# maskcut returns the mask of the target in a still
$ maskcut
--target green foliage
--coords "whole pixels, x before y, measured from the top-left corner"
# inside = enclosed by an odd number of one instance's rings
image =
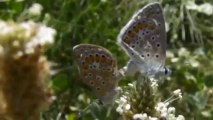
[[[57,64],[56,72],[59,68],[59,72],[52,77],[52,83],[57,95],[57,99],[49,109],[43,113],[43,120],[64,120],[62,119],[70,120],[81,118],[86,120],[93,119],[107,120],[119,118],[119,114],[115,110],[117,106],[115,105],[111,105],[101,108],[90,103],[94,101],[94,97],[87,87],[82,84],[79,76],[78,71],[73,59],[72,49],[74,45],[81,43],[88,43],[100,45],[110,50],[117,59],[119,68],[123,66],[127,63],[128,58],[115,41],[120,30],[128,21],[135,12],[151,1],[135,0],[122,0],[118,1],[114,0],[56,0],[34,0],[30,1],[18,0],[5,0],[0,3],[0,15],[2,20],[20,20],[33,19],[36,21],[45,23],[57,30],[57,34],[56,41],[53,47],[49,49],[46,53],[50,60]],[[213,119],[213,64],[213,41],[213,14],[208,15],[206,12],[198,7],[206,3],[213,5],[213,0],[162,0],[162,4],[165,13],[165,17],[168,29],[167,36],[168,46],[167,63],[173,71],[172,75],[170,76],[160,84],[159,89],[162,100],[165,100],[172,91],[176,89],[181,89],[183,93],[183,100],[172,104],[176,109],[177,113],[184,115],[186,119]],[[32,5],[32,3],[40,3],[43,7],[43,13],[38,17],[28,16],[21,11],[24,11]],[[119,84],[122,89],[129,83],[133,82],[136,78],[130,77],[122,80]],[[197,7],[196,9],[189,8],[196,3]],[[82,110],[90,105],[86,111]]]

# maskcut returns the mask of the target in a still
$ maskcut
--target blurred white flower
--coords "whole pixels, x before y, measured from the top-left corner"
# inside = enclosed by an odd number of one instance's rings
[[[25,33],[24,31],[24,37],[29,39],[34,31],[35,31],[36,27],[36,23],[35,23],[32,21],[26,21],[28,22],[24,22],[20,24],[20,26],[23,30],[24,28]]]
[[[213,6],[209,3],[205,3],[203,4],[198,7],[198,11],[205,13],[207,15],[212,15],[213,13]]]
[[[207,15],[212,15],[213,13],[213,7],[210,3],[206,3],[199,5],[195,4],[194,1],[191,1],[187,2],[186,8],[190,10],[195,10],[199,12],[203,13]]]
[[[171,59],[171,62],[174,63],[178,62],[179,58],[175,57]]]
[[[127,111],[130,110],[131,107],[130,104],[126,104],[125,108]]]
[[[176,120],[185,120],[184,116],[183,115],[179,115]]]
[[[191,66],[195,68],[200,66],[200,63],[197,61],[193,59],[190,59],[189,62],[191,65]]]
[[[171,58],[175,57],[174,56],[174,53],[170,51],[166,51],[166,57]]]
[[[101,0],[101,2],[105,3],[106,2],[108,1],[106,0]]]
[[[132,83],[128,83],[128,87],[129,85],[132,89],[134,86]]]
[[[150,78],[151,84],[152,90],[153,88],[153,93],[157,93],[156,92],[158,88],[158,83],[156,79],[152,78]]]
[[[37,31],[36,35],[32,37],[30,41],[26,44],[27,51],[26,52],[30,53],[28,52],[32,50],[31,49],[38,45],[44,46],[45,45],[52,44],[54,41],[54,37],[56,33],[55,29],[53,29],[49,27],[47,27],[43,25],[39,25],[37,29]]]
[[[125,104],[127,102],[126,97],[127,96],[122,96],[120,99],[120,104]]]
[[[169,24],[167,23],[169,22],[165,22],[166,33],[167,32],[168,32],[170,28]]]
[[[116,108],[116,111],[121,114],[123,113],[123,110],[120,106]]]
[[[42,10],[43,10],[43,8],[40,4],[36,3],[34,3],[29,9],[28,11],[30,15],[35,16],[39,16],[40,15]]]
[[[187,49],[182,47],[178,52],[178,55],[183,57],[187,57],[191,54],[190,53]]]
[[[6,22],[2,21],[0,21],[0,32],[1,40],[6,40],[15,33],[15,32],[12,26],[7,24]]]
[[[128,111],[129,109],[130,111],[131,105],[127,103],[126,96],[122,95],[124,96],[119,97],[121,98],[116,101],[118,103],[118,107],[116,109],[117,112],[121,114],[123,114],[123,113]]]
[[[142,114],[136,114],[133,116],[133,120],[144,120],[144,118]],[[147,118],[147,115],[146,116]]]
[[[181,94],[181,90],[179,89],[178,89],[174,91],[173,92],[174,95],[178,95]]]
[[[178,90],[173,91],[173,95],[163,102],[159,102],[156,106],[155,109],[160,113],[160,117],[165,118],[167,120],[175,120],[182,119],[183,117],[183,120],[184,120],[184,118],[183,116],[181,115],[180,115],[177,117],[175,117],[175,108],[173,107],[169,107],[168,108],[169,104],[178,99],[181,99],[182,98],[182,94],[180,89],[176,89]],[[178,117],[181,116],[180,118]]]
[[[154,117],[149,117],[149,120],[158,120],[158,118]]]
[[[173,107],[169,107],[168,110],[169,115],[170,114],[174,114],[175,112],[175,108]]]

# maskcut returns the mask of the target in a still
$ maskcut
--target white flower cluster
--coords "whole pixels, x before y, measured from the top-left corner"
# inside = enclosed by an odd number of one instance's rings
[[[159,102],[156,106],[155,108],[158,113],[159,111],[160,116],[158,117],[163,118],[165,118],[167,120],[185,120],[184,116],[182,115],[178,115],[176,118],[175,113],[175,108],[173,107],[168,107],[170,103],[178,99],[182,99],[182,94],[180,89],[176,89],[178,90],[173,91],[173,95],[165,101],[163,102]],[[160,118],[148,116],[146,113],[140,113],[142,114],[138,113],[140,114],[135,114],[133,117],[134,120],[157,120]]]
[[[25,52],[30,52],[32,51],[33,53],[32,48],[33,48],[38,45],[44,46],[44,45],[48,44],[52,44],[54,41],[54,37],[56,33],[55,29],[50,28],[40,24],[41,25],[37,25],[37,34],[31,38],[31,39],[26,45],[27,51]]]
[[[200,66],[200,62],[198,61],[198,57],[199,59],[202,55],[201,50],[197,49],[197,50],[196,54],[190,53],[190,51],[183,47],[179,49],[178,53],[178,57],[175,57],[174,53],[170,52],[172,51],[167,51],[167,57],[170,58],[172,63],[174,63],[181,62],[181,58],[187,59],[187,63],[184,63],[191,66],[195,68],[199,67]]]
[[[28,21],[20,23],[10,22],[0,21],[0,42],[3,48],[6,47],[4,44],[7,41],[12,41],[13,48],[14,47],[18,48],[20,47],[24,47],[25,51],[23,51],[27,54],[32,53],[34,52],[34,48],[39,45],[42,46],[46,45],[51,44],[54,42],[54,37],[56,33],[56,30],[52,28],[46,26],[42,24],[38,24],[32,21]],[[18,52],[19,55],[21,55],[21,52]]]
[[[184,116],[182,115],[178,115],[176,118],[175,113],[175,108],[173,107],[168,107],[169,103],[170,102],[163,103],[165,102],[159,102],[155,108],[159,113],[160,111],[160,117],[162,118],[166,118],[166,120],[185,120]]]
[[[182,94],[180,89],[176,89],[178,90],[173,91],[173,95],[165,101],[164,102],[160,102],[156,105],[155,109],[160,113],[160,117],[165,118],[167,119],[165,120],[185,120],[185,118],[181,115],[180,115],[176,117],[175,114],[175,108],[173,107],[168,107],[169,104],[176,100],[181,99],[182,99]]]
[[[156,93],[158,88],[158,83],[156,79],[152,78],[150,78],[152,90],[153,90],[153,93]]]
[[[40,4],[36,3],[35,3],[28,9],[28,13],[33,16],[39,16],[40,15],[42,10],[43,10],[43,8]]]
[[[124,96],[120,97],[121,98],[117,101],[116,101],[119,105],[116,110],[118,113],[123,114],[123,113],[128,111],[129,109],[130,111],[131,105],[127,103],[127,97],[123,95]]]
[[[158,118],[149,116],[145,113],[141,114],[136,114],[133,116],[133,120],[158,120]]]
[[[187,9],[191,10],[195,10],[199,12],[203,13],[210,16],[211,15],[213,15],[213,5],[210,3],[206,3],[199,5],[198,5],[193,1],[188,1],[186,7]]]

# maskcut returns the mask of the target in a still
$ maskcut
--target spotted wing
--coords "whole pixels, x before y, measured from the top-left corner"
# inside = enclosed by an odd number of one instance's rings
[[[106,49],[100,46],[89,44],[80,44],[78,45],[77,45],[73,48],[74,52],[74,56],[79,68],[80,72],[80,76],[81,76],[84,83],[90,87],[91,87],[94,92],[99,99],[103,99],[105,97],[109,95],[109,93],[113,91],[117,85],[118,81],[116,77],[117,68],[117,64],[115,59],[110,52]]]
[[[138,60],[131,56],[132,52],[125,48],[124,43],[125,43],[139,53],[143,59],[144,64],[143,65],[144,69],[146,69],[145,73],[146,72],[151,72],[156,71],[164,66],[166,53],[166,40],[165,23],[162,9],[160,4],[158,3],[152,3],[147,5],[136,13],[132,18],[122,29],[119,35],[118,36],[118,42],[130,57],[133,61],[138,62]]]

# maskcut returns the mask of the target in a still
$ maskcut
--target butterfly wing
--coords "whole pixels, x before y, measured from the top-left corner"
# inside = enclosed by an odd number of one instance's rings
[[[118,81],[116,76],[117,72],[117,65],[116,60],[108,50],[100,46],[89,44],[79,44],[81,45],[77,45],[73,48],[74,52],[74,56],[79,68],[80,72],[80,76],[82,77],[83,83],[84,83],[90,87],[94,92],[98,98],[103,100],[109,98],[107,97],[111,97],[110,93],[115,93],[115,89],[117,86]]]
[[[139,62],[140,64],[143,68],[142,72],[150,74],[154,73],[153,74],[163,67],[164,67],[165,58],[166,54],[166,40],[165,23],[162,9],[160,4],[158,3],[152,3],[147,5],[136,13],[128,23],[122,29],[119,35],[118,36],[118,42],[134,62]],[[143,64],[137,59],[131,56],[132,52],[127,49],[124,45],[124,43],[125,43],[139,53],[143,59]]]

